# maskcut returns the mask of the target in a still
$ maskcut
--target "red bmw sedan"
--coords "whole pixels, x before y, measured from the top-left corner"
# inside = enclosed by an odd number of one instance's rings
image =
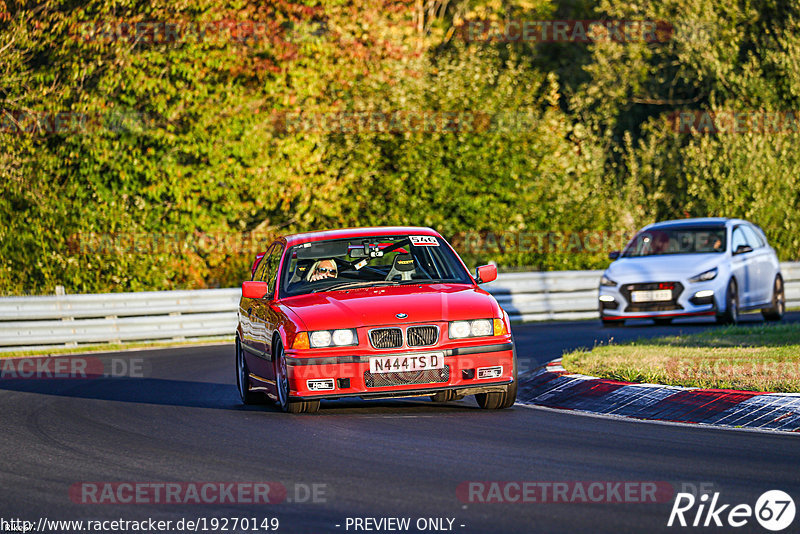
[[[378,227],[306,233],[279,238],[255,261],[251,281],[243,282],[236,337],[237,384],[243,403],[251,404],[273,399],[285,412],[317,412],[321,400],[359,397],[363,399],[430,396],[437,403],[475,395],[478,405],[489,410],[513,406],[517,391],[517,362],[508,316],[491,295],[477,286],[497,278],[495,266],[478,267],[474,278],[446,240],[431,228],[405,227]]]

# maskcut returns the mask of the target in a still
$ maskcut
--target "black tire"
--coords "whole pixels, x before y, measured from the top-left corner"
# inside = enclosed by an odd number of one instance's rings
[[[437,392],[430,397],[433,402],[440,403],[448,402],[455,399],[455,394],[451,389],[446,391],[441,391]]]
[[[669,325],[672,323],[673,319],[671,318],[655,318],[654,321],[656,325],[664,326]]]
[[[236,358],[236,369],[237,387],[243,404],[247,405],[264,404],[267,399],[265,395],[259,392],[254,392],[249,390],[249,372],[240,341],[237,336],[235,344]]]
[[[783,281],[780,274],[776,276],[773,287],[772,307],[760,310],[766,321],[778,321],[782,320],[785,312],[785,293]]]
[[[442,403],[464,399],[464,395],[456,395],[453,390],[449,390],[445,391],[441,391],[437,392],[431,396],[431,402]]]
[[[600,317],[601,323],[603,327],[624,326],[625,321],[621,319],[607,319],[603,314],[601,308],[600,313]]]
[[[735,279],[731,279],[727,287],[726,294],[726,304],[724,312],[717,315],[717,322],[721,324],[732,325],[737,325],[739,318],[739,310],[738,291],[737,284]]]
[[[513,406],[516,400],[518,385],[518,366],[515,345],[513,349],[513,383],[507,386],[506,391],[476,394],[475,398],[480,408],[493,410],[496,409],[504,409]]]
[[[281,410],[288,413],[311,413],[319,411],[320,401],[296,401],[290,400],[290,390],[288,380],[288,374],[284,352],[281,340],[277,336],[273,343],[273,351],[275,367],[275,371],[277,395],[277,403]]]

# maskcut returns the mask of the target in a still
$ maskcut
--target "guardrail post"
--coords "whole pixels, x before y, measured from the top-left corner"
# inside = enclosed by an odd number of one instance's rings
[[[174,341],[185,341],[185,336],[175,336],[171,339]],[[169,314],[170,316],[177,317],[181,316],[181,312],[173,312]]]

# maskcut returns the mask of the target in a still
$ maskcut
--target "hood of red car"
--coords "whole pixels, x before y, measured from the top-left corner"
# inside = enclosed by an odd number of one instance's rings
[[[365,288],[308,294],[284,299],[281,303],[301,319],[307,330],[315,330],[456,320],[499,317],[499,308],[493,297],[484,290],[463,284],[434,284],[418,286],[400,286]],[[399,319],[396,314],[407,314]]]

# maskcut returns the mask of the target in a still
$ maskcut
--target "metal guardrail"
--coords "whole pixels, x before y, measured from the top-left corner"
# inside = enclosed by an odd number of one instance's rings
[[[182,340],[234,334],[236,320],[236,311],[241,293],[241,288],[224,289],[69,295],[0,298],[0,351],[34,349],[56,345],[76,346],[80,344],[134,341]]]
[[[225,289],[23,297],[0,297],[0,351],[34,349],[58,345],[75,346],[79,344],[136,341],[180,340],[231,335],[235,331],[237,305],[242,291],[238,288]],[[517,273],[501,274],[496,281],[484,286],[515,321],[570,320],[597,318],[598,283],[602,270]],[[788,307],[800,307],[800,263],[781,263]]]

